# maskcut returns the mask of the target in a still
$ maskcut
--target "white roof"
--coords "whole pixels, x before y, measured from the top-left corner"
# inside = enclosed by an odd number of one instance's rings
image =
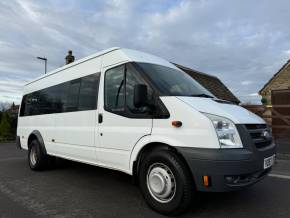
[[[122,56],[122,59],[128,61],[140,62],[157,64],[167,66],[175,69],[180,70],[180,69],[164,59],[161,58],[147,53],[135,50],[117,47],[113,47],[108,49],[107,49],[93,54],[84,58],[78,60],[72,63],[65,65],[50,72],[46,74],[41,76],[30,82],[25,85],[26,86],[37,81],[49,76],[57,73],[64,70],[72,67],[79,64],[90,60],[108,53],[116,52],[118,56]]]
[[[81,63],[97,57],[113,51],[116,50],[121,49],[118,47],[111,47],[113,48],[106,49],[88,56],[71,63],[63,66],[47,73],[47,74],[37,77],[35,80],[28,82],[25,86],[30,84],[41,79],[51,75],[59,72],[68,68],[72,67]]]

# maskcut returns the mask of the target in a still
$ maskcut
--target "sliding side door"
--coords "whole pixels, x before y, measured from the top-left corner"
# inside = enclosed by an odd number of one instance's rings
[[[62,112],[56,114],[55,121],[55,135],[53,153],[71,159],[87,162],[96,163],[96,148],[95,137],[99,137],[95,132],[97,127],[96,114],[98,113],[97,102],[100,73],[97,73],[70,81],[60,85],[59,96],[62,108]]]

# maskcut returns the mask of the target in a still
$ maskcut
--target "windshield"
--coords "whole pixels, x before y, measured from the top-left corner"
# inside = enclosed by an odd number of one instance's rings
[[[208,97],[212,98],[215,96],[191,77],[184,72],[180,70],[175,69],[159,65],[146,63],[137,63],[143,70],[146,75],[152,82],[161,93],[166,96],[189,96],[204,97]]]

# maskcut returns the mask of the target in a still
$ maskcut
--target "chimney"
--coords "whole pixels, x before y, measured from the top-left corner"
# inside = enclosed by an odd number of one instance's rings
[[[69,49],[68,54],[65,58],[66,62],[66,64],[70,64],[70,63],[74,62],[75,58],[72,54],[72,51],[70,50]]]

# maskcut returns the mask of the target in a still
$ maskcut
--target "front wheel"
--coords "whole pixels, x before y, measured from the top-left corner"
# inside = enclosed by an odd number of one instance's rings
[[[192,201],[195,190],[194,187],[194,183],[191,175],[183,160],[175,153],[171,151],[165,150],[159,150],[161,151],[152,152],[142,161],[139,176],[139,182],[142,193],[146,201],[150,207],[157,211],[166,215],[176,215],[181,213],[185,211],[190,205]]]

